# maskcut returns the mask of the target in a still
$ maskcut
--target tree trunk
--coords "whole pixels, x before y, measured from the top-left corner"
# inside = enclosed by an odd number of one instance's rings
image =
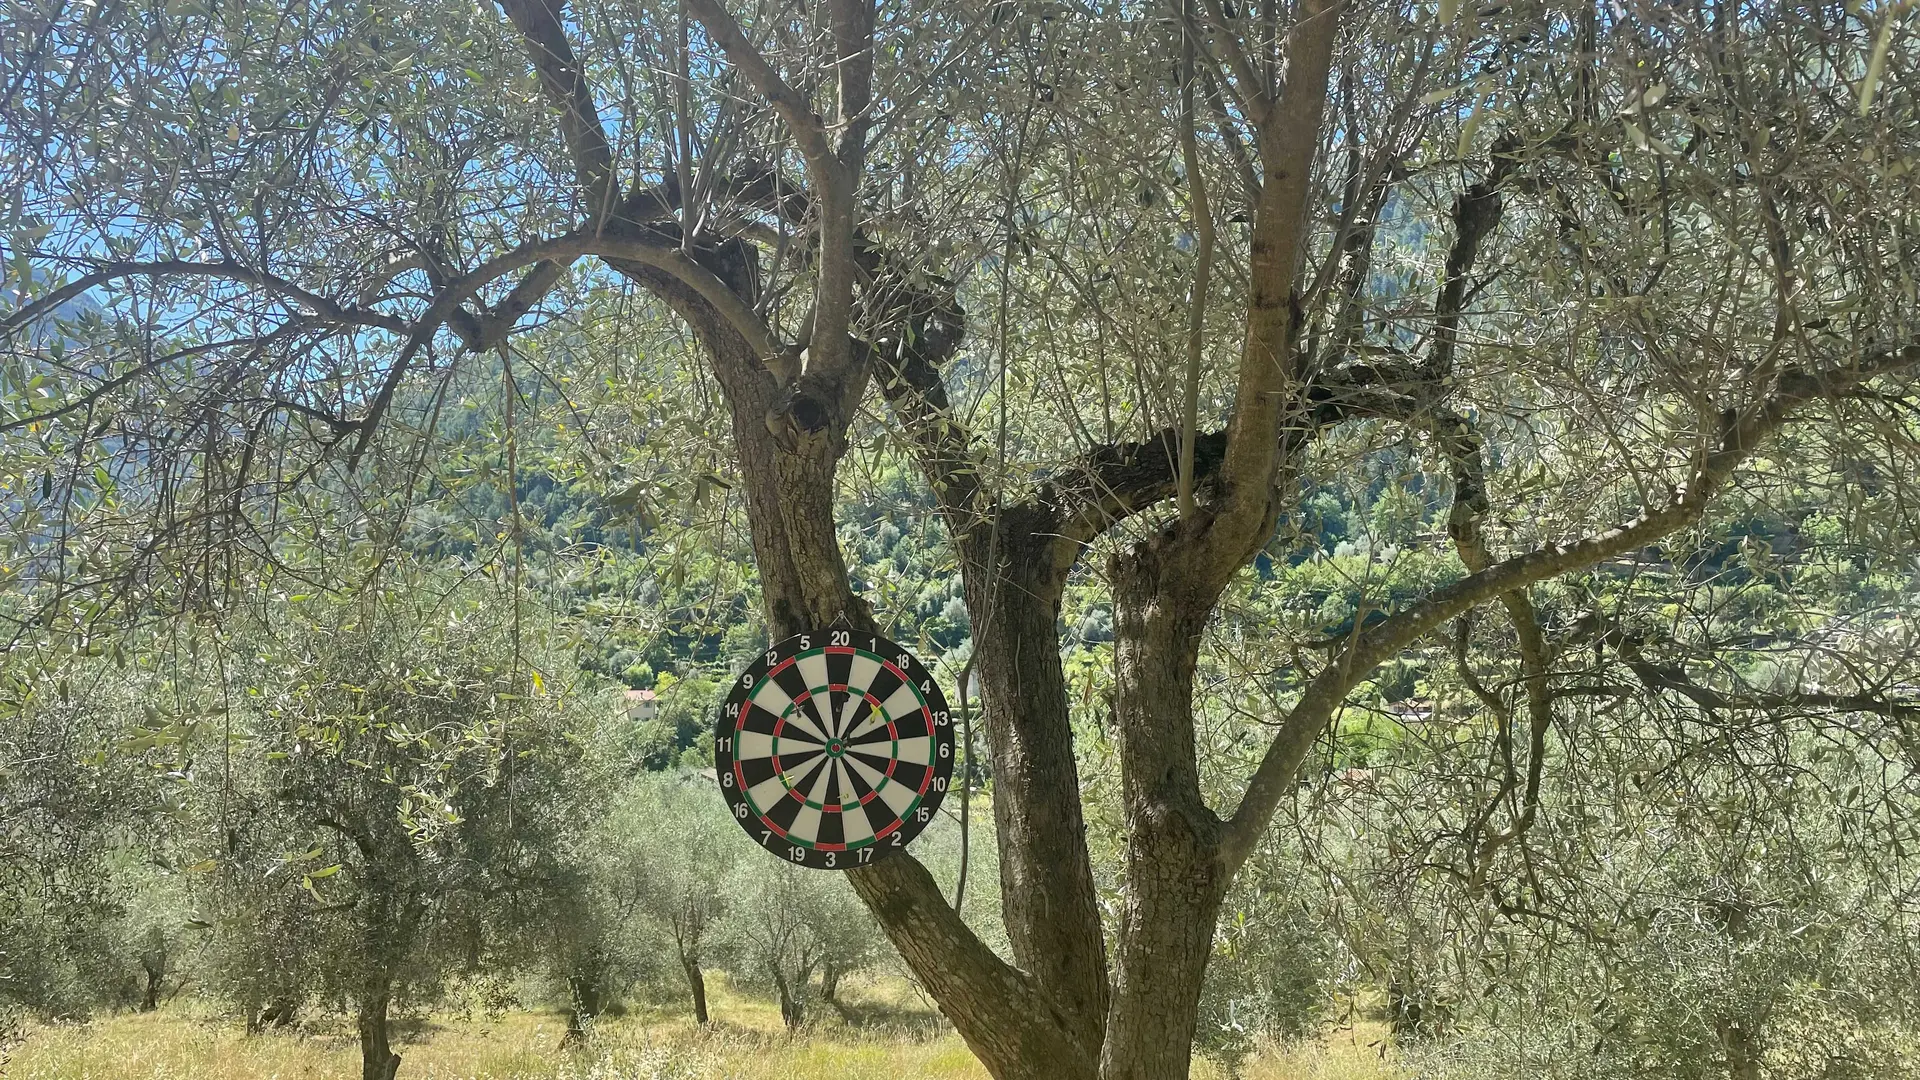
[[[1115,716],[1119,730],[1123,809],[1127,828],[1126,903],[1117,939],[1114,985],[1100,1067],[1102,1080],[1184,1080],[1188,1076],[1198,1003],[1218,910],[1229,878],[1220,857],[1221,823],[1201,798],[1192,712],[1193,677],[1210,601],[1186,603],[1190,595],[1177,584],[1161,580],[1163,547],[1150,543],[1115,561],[1113,569],[1116,621]]]
[[[773,978],[776,986],[780,1011],[784,1026],[789,1033],[796,1033],[800,1028],[804,1020],[804,1004],[795,995],[793,988],[777,964],[772,967]]]
[[[691,994],[694,1017],[698,1025],[705,1026],[710,1023],[706,988],[703,971],[698,958],[682,952],[680,962],[686,977]]]
[[[854,1010],[840,1000],[838,996],[838,987],[844,972],[838,965],[829,962],[823,967],[820,998],[832,1007],[847,1025],[857,1024],[858,1016]]]
[[[1716,1025],[1719,1038],[1727,1056],[1729,1080],[1761,1080],[1761,1054],[1748,1026],[1742,1022],[1722,1020]]]
[[[597,974],[593,976],[571,976],[568,980],[569,1001],[568,1028],[562,1044],[572,1044],[585,1041],[590,1035],[593,1023],[603,1006],[600,991],[600,982]]]
[[[683,282],[650,267],[615,262],[619,270],[663,299],[687,320],[706,351],[728,403],[769,634],[775,639],[828,625],[842,617],[857,630],[876,630],[867,605],[852,593],[834,523],[835,471],[851,409],[832,419],[826,430],[797,438],[775,435],[782,392],[748,342]],[[847,878],[962,1037],[997,1080],[1092,1080],[1097,1052],[1081,1035],[1086,1029],[1030,976],[999,959],[959,918],[923,866],[908,852],[848,872]],[[753,295],[752,280],[743,268],[721,267],[715,270],[743,296]],[[1089,886],[1082,911],[1049,914],[1085,920],[1097,931],[1098,917]],[[1044,646],[1028,641],[1022,646],[1029,658],[1041,649],[1059,663],[1050,617]],[[1060,773],[1044,772],[1032,769],[1036,791],[1061,785]],[[1078,820],[1077,791],[1055,791],[1055,797],[1072,802],[1072,820]],[[1055,840],[1065,851],[1085,842],[1077,828],[1070,837]],[[1025,695],[1015,694],[1005,701],[1025,702]],[[1082,849],[1072,862],[1088,858]]]
[[[142,962],[145,978],[143,997],[140,1009],[143,1013],[157,1010],[159,990],[164,978],[164,962],[156,963],[144,958]]]
[[[1052,520],[1030,524],[1030,512],[1003,513],[997,568],[985,572],[988,538],[974,537],[966,580],[970,610],[985,618],[974,626],[975,669],[981,680],[989,760],[993,769],[995,797],[992,801],[999,852],[1003,918],[1014,959],[1062,1013],[1079,1046],[1087,1049],[1089,1067],[1106,1019],[1108,987],[1105,945],[1088,851],[1058,630],[1067,567]]]
[[[295,1021],[299,1004],[298,999],[290,995],[283,995],[275,998],[260,1011],[254,1024],[250,1025],[250,1029],[256,1031],[269,1027],[280,1029],[291,1026]]]
[[[821,996],[823,1000],[838,1007],[837,992],[838,983],[842,973],[837,965],[830,962],[823,967],[821,986]]]
[[[392,1051],[389,1039],[389,1018],[390,990],[384,982],[358,1003],[357,1027],[362,1054],[362,1080],[394,1080],[401,1061],[401,1057]]]
[[[144,973],[145,983],[140,1011],[149,1012],[157,1009],[159,993],[169,969],[169,955],[164,934],[155,928],[147,932],[147,948],[140,953],[139,961]]]

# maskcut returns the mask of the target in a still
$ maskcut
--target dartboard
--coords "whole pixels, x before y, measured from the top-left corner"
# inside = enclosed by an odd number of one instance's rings
[[[846,869],[867,864],[902,848],[932,820],[951,778],[955,754],[952,720],[941,690],[929,672],[905,648],[883,637],[849,630],[831,629],[793,636],[772,646],[734,681],[714,732],[716,775],[736,821],[764,848],[794,863],[821,869]]]

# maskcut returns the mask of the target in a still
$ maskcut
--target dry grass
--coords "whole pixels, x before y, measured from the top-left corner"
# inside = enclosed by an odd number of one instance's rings
[[[734,993],[715,979],[713,1027],[701,1031],[682,1010],[646,1009],[603,1021],[588,1048],[563,1048],[564,1019],[554,1014],[523,1012],[482,1019],[435,1018],[402,1044],[401,1080],[861,1080],[895,1080],[903,1075],[930,1080],[984,1080],[986,1073],[960,1040],[895,986],[863,986],[857,1003],[890,1019],[856,1029],[831,1018],[799,1038],[786,1035],[771,1004]],[[9,1080],[358,1080],[358,1049],[347,1027],[336,1022],[302,1033],[248,1037],[227,1020],[178,1008],[151,1014],[114,1016],[86,1024],[34,1028],[0,1071]],[[1376,1050],[1382,1035],[1363,1024],[1313,1045],[1265,1046],[1242,1067],[1245,1080],[1400,1080]],[[1195,1080],[1223,1080],[1228,1071],[1203,1059],[1194,1068]]]
[[[1264,1042],[1243,1066],[1241,1080],[1404,1080],[1409,1074],[1397,1067],[1390,1051],[1381,1053],[1388,1045],[1388,1032],[1383,1022],[1357,1021],[1353,1026],[1332,1031],[1316,1042],[1277,1044]]]

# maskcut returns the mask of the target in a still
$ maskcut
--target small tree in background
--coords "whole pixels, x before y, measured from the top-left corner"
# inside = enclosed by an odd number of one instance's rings
[[[839,980],[873,962],[878,926],[860,905],[842,876],[807,871],[770,858],[739,859],[728,879],[729,911],[724,928],[736,975],[747,984],[771,987],[778,1001],[783,1022],[790,1032],[800,1029],[817,994],[835,1005]]]
[[[81,1017],[97,1006],[128,1006],[143,999],[136,973],[146,946],[144,929],[130,934],[130,888],[142,862],[151,857],[181,786],[164,744],[179,737],[179,728],[150,709],[143,722],[132,688],[146,678],[143,672],[84,657],[58,677],[7,682],[0,696],[0,1007],[51,1017]]]
[[[728,867],[745,850],[707,776],[696,773],[669,773],[641,777],[630,787],[618,810],[608,821],[609,828],[642,841],[646,868],[639,883],[640,909],[653,925],[655,938],[670,948],[686,983],[696,1021],[704,1026],[711,1021],[704,972],[716,922],[729,913]]]
[[[403,580],[351,600],[289,609],[256,644],[244,668],[249,775],[228,828],[228,880],[266,879],[277,883],[265,904],[271,910],[304,893],[308,904],[298,921],[314,935],[299,952],[307,986],[350,1006],[356,1017],[365,1080],[392,1080],[401,1061],[392,1048],[390,1009],[397,1000],[432,1000],[445,974],[509,951],[527,927],[549,918],[545,902],[570,879],[557,857],[564,837],[597,794],[592,761],[596,731],[609,708],[576,684],[570,666],[537,624],[522,624],[509,603],[427,579]]]

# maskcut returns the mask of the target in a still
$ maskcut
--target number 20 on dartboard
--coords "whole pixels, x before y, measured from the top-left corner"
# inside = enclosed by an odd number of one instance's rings
[[[949,786],[955,758],[954,724],[946,700],[932,676],[907,649],[885,638],[845,628],[799,634],[774,644],[734,680],[715,729],[716,778],[736,820],[763,849],[793,863],[819,869],[848,869],[871,863],[903,848],[931,821]]]

